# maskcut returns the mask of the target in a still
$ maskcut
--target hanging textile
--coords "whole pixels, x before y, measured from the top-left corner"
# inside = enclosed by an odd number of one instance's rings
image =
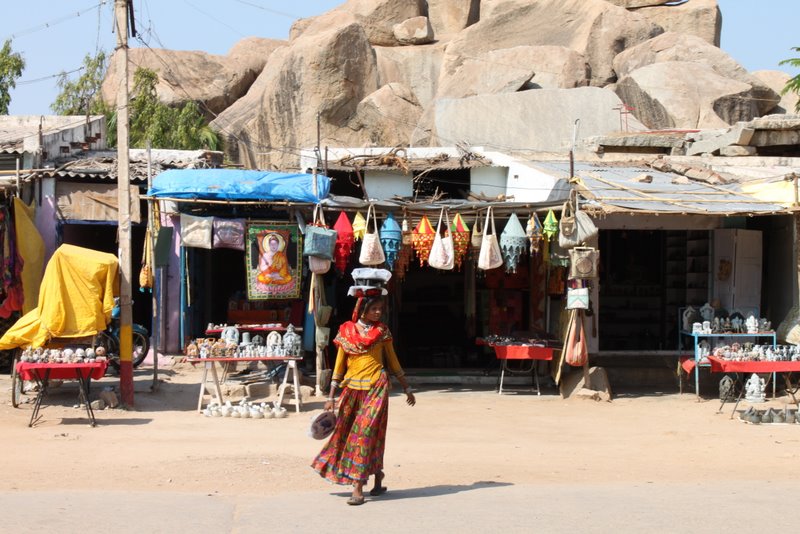
[[[337,231],[337,238],[334,253],[334,264],[337,271],[342,276],[347,268],[354,245],[355,240],[353,227],[346,213],[341,211],[333,228]]]
[[[464,220],[461,214],[457,213],[453,219],[451,226],[451,233],[453,238],[454,248],[454,256],[455,266],[457,270],[460,270],[470,244],[470,229]]]
[[[404,216],[401,227],[401,247],[396,260],[394,272],[396,280],[401,281],[403,280],[413,258],[412,236],[412,232],[409,227],[408,221],[406,216]]]
[[[380,229],[380,241],[384,250],[388,269],[392,270],[395,262],[399,254],[402,243],[402,231],[400,226],[394,218],[392,213],[389,212]]]
[[[558,231],[558,221],[553,211],[549,210],[543,224],[543,229],[542,231],[547,241],[551,240],[557,235]]]
[[[14,312],[23,309],[24,295],[21,279],[22,271],[22,260],[19,255],[16,232],[12,221],[10,212],[7,206],[3,206],[0,210],[0,223],[5,231],[5,238],[0,245],[3,251],[2,266],[2,289],[5,295],[0,304],[0,318],[7,318]]]
[[[512,213],[508,220],[500,237],[500,246],[506,268],[506,272],[514,273],[521,257],[528,249],[528,238],[516,214]]]
[[[424,266],[428,259],[435,235],[435,231],[432,226],[427,216],[423,215],[418,224],[412,233],[412,245],[420,262],[420,266]]]
[[[22,286],[24,294],[22,313],[26,313],[37,307],[40,281],[43,273],[45,248],[43,240],[35,225],[35,199],[30,205],[26,205],[21,199],[14,197],[14,218],[16,235],[25,236],[25,238],[17,242],[19,254],[22,259]]]

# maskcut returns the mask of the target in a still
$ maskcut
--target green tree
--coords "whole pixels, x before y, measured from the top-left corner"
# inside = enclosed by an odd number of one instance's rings
[[[159,101],[156,89],[158,78],[157,72],[139,67],[134,74],[134,84],[131,92],[129,142],[131,147],[144,148],[149,139],[153,148],[165,148],[191,150],[203,148],[217,151],[221,146],[220,138],[207,124],[196,102],[190,101],[178,107],[171,107]],[[108,119],[109,142],[116,144],[116,112]]]
[[[10,90],[16,88],[16,79],[20,77],[25,67],[25,62],[21,54],[13,52],[11,46],[11,39],[5,41],[4,45],[0,51],[0,114],[8,114],[8,109],[11,101]]]
[[[782,95],[792,92],[800,94],[800,73],[789,80],[781,92]],[[794,67],[800,68],[800,58],[793,58],[784,60],[779,63],[781,65],[790,65]],[[800,102],[799,100],[795,107],[795,111],[800,112]],[[791,49],[795,52],[800,52],[800,47],[794,47]]]
[[[62,71],[59,75],[57,85],[60,91],[54,102],[50,107],[53,112],[60,115],[98,115],[110,113],[110,109],[100,96],[100,89],[107,70],[107,55],[101,50],[93,57],[87,53],[84,59],[82,68],[83,72],[77,80],[71,82],[66,73]]]

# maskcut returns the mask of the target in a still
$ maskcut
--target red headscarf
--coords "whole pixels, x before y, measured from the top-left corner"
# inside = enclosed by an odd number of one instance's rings
[[[382,323],[373,323],[373,327],[363,335],[360,333],[356,324],[364,309],[365,302],[369,299],[363,297],[358,299],[353,312],[352,320],[344,323],[340,326],[339,331],[333,342],[336,346],[341,347],[346,353],[350,354],[359,355],[364,354],[370,350],[374,344],[392,339],[391,333],[386,325]]]

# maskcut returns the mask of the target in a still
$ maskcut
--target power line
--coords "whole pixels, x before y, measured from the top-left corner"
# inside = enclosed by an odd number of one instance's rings
[[[44,23],[27,29],[22,30],[10,35],[8,39],[12,40],[18,37],[36,32],[56,25],[68,20],[81,16],[81,15],[100,7],[106,4],[108,0],[101,0],[100,3],[92,5],[92,6],[79,11],[68,14]]]
[[[279,11],[269,8],[244,0],[234,0],[241,4],[246,5],[263,10],[267,12],[286,17],[294,20],[302,18],[301,16],[291,14],[284,12]]]
[[[81,67],[65,72],[63,71],[57,74],[50,75],[34,79],[21,81],[16,82],[16,85],[25,85],[35,83],[46,80],[59,77],[81,71],[86,67],[81,66]]]

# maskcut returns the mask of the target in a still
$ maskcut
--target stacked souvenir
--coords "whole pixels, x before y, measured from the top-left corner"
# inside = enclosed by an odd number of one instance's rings
[[[715,347],[712,352],[713,356],[726,360],[731,361],[800,361],[800,353],[797,346],[793,345],[778,345],[774,347],[771,344],[767,345],[755,345],[751,343],[734,343],[729,345],[723,345]]]
[[[20,362],[48,364],[60,363],[67,364],[86,363],[103,362],[107,360],[106,350],[102,345],[95,348],[65,348],[61,349],[53,348],[49,349],[41,348],[32,349],[28,348],[23,350],[20,357]]]
[[[287,414],[286,408],[280,407],[276,404],[271,407],[267,402],[255,403],[243,400],[234,406],[229,400],[222,404],[215,402],[210,403],[207,408],[203,410],[203,414],[208,417],[220,417],[260,419],[285,418]]]
[[[283,336],[277,331],[270,332],[266,339],[258,335],[251,337],[246,331],[242,336],[242,342],[238,341],[229,330],[223,332],[220,339],[210,338],[198,338],[187,346],[185,350],[186,355],[191,358],[209,358],[264,357],[298,357],[302,354],[301,349],[301,338],[294,330],[293,325],[288,325],[286,332]]]

